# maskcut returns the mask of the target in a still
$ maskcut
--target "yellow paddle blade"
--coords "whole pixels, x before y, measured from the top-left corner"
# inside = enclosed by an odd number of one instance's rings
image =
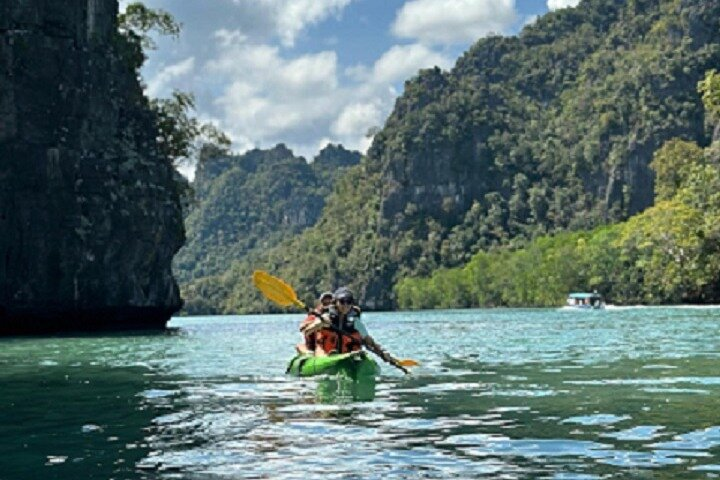
[[[256,270],[253,274],[253,283],[267,299],[281,306],[286,307],[294,305],[306,310],[305,305],[298,299],[296,294],[292,287],[279,278],[275,277],[264,271]]]
[[[404,367],[415,367],[420,365],[420,363],[414,360],[410,359],[402,359],[404,360],[399,360],[398,364]]]

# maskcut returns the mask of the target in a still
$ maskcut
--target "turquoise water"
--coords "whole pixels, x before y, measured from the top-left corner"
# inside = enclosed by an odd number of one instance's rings
[[[345,394],[327,395],[328,383],[286,377],[283,372],[297,340],[298,315],[191,318],[174,319],[167,334],[0,339],[0,479],[148,478],[155,479],[268,478],[476,478],[581,480],[607,478],[718,478],[720,468],[720,309],[680,308],[633,308],[585,312],[549,310],[482,310],[366,314],[366,324],[375,338],[397,356],[418,359],[423,365],[407,378],[385,364],[372,401],[360,402]]]

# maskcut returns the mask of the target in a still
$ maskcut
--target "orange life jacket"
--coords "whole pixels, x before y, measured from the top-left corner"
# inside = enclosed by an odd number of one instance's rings
[[[316,347],[316,332],[311,334],[304,334],[305,344],[309,351],[314,351]],[[317,315],[313,313],[309,313],[304,320],[300,323],[300,330],[302,331],[305,326],[311,323],[317,319]]]
[[[347,332],[343,332],[341,336],[341,342],[338,342],[338,334],[336,331],[325,328],[317,332],[316,337],[317,345],[321,346],[326,353],[334,352],[339,353],[346,353],[361,350],[362,344],[362,336],[357,330],[353,329]]]

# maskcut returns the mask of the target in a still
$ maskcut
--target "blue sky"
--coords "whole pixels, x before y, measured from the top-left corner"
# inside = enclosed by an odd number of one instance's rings
[[[550,10],[575,6],[579,0],[143,0],[148,7],[165,9],[184,25],[179,39],[158,39],[158,49],[149,53],[149,59],[142,71],[148,95],[165,98],[174,88],[193,92],[197,99],[197,115],[203,120],[215,123],[233,139],[233,150],[241,152],[254,147],[268,148],[282,141],[298,154],[310,159],[328,142],[343,143],[346,147],[365,151],[370,142],[365,135],[369,128],[382,126],[406,80],[416,74],[418,69],[436,66],[449,70],[460,55],[477,40],[492,33],[514,35],[527,23]],[[121,10],[130,1],[121,0]]]

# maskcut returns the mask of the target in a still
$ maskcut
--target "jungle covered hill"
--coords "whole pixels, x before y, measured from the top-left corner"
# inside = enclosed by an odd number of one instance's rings
[[[185,221],[187,233],[187,241],[174,260],[174,270],[183,290],[192,292],[196,284],[213,283],[217,275],[225,273],[232,262],[256,256],[289,238],[316,224],[334,184],[346,169],[359,163],[360,153],[347,150],[341,145],[328,145],[309,163],[281,144],[267,150],[256,149],[241,155],[232,155],[225,148],[209,144],[200,151],[193,187],[194,198],[190,199]],[[186,294],[188,312],[204,313],[210,307],[202,299]]]
[[[591,231],[568,232],[536,238],[520,249],[501,248],[488,252],[478,252],[467,265],[452,269],[440,269],[427,278],[403,278],[396,287],[399,306],[406,309],[504,306],[558,306],[567,293],[580,287],[604,293],[611,302],[624,304],[691,303],[717,303],[720,299],[720,75],[711,71],[699,87],[707,105],[709,122],[717,125],[712,145],[704,149],[694,142],[676,139],[666,142],[656,153],[651,166],[656,174],[654,205],[624,222],[597,228]]]
[[[655,173],[650,165],[658,150],[672,138],[705,149],[711,143],[712,127],[706,123],[702,99],[696,88],[708,71],[720,65],[720,3],[696,0],[648,1],[585,0],[576,7],[548,13],[514,37],[493,37],[480,40],[447,73],[436,69],[424,70],[411,80],[364,158],[337,181],[317,223],[300,234],[238,260],[216,275],[204,278],[183,290],[189,306],[201,298],[210,313],[263,311],[271,307],[255,292],[249,280],[253,268],[263,268],[286,279],[302,294],[313,295],[332,286],[349,283],[368,308],[387,309],[398,306],[395,285],[406,277],[429,276],[441,269],[462,266],[480,252],[512,251],[548,235],[587,231],[621,222],[655,205]],[[676,297],[658,297],[655,302],[673,301]]]

